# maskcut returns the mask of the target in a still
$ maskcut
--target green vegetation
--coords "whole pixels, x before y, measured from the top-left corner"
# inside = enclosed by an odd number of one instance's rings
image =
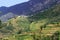
[[[2,23],[0,19],[0,27]]]
[[[60,5],[55,5],[54,7],[47,9],[42,12],[39,12],[30,17],[21,17],[23,16],[14,18],[8,20],[8,22],[4,23],[3,24],[0,20],[0,40],[60,40]]]

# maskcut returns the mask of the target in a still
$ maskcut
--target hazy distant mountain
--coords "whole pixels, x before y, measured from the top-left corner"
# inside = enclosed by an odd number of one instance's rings
[[[42,10],[47,9],[55,5],[60,3],[60,0],[30,0],[30,1],[23,3],[19,4],[9,7],[3,7],[5,6],[1,7],[0,6],[0,10],[2,13],[1,12],[0,16],[6,15],[7,16],[6,14],[10,12],[17,15],[31,15],[32,13],[37,12]]]
[[[0,16],[1,16],[7,13],[9,11],[7,10],[8,8],[3,6],[1,7],[0,8]]]
[[[60,2],[60,0],[30,0],[30,1],[20,4],[15,5],[7,8],[8,7],[0,7],[0,12],[1,10],[3,14],[10,12],[11,12],[15,14],[21,14],[19,15],[24,14],[28,14],[32,12],[35,12],[39,10],[44,10],[42,9],[48,8],[54,5],[59,2]]]
[[[16,18],[14,17],[18,16],[12,13],[8,13],[0,17],[1,21],[5,22],[10,19],[12,18]]]

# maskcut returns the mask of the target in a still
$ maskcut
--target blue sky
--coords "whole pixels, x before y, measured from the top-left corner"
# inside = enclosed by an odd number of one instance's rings
[[[0,0],[0,7],[3,6],[9,7],[10,6],[15,5],[21,3],[29,1],[27,0]]]

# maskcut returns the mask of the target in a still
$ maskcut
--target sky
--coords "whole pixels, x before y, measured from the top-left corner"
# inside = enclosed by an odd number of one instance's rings
[[[3,6],[9,7],[20,3],[27,2],[29,0],[0,0],[0,7]]]

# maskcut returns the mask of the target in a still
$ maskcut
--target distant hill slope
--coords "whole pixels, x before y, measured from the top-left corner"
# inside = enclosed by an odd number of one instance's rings
[[[8,20],[10,17],[13,18],[14,16],[13,15],[33,15],[33,14],[36,14],[36,12],[43,11],[43,10],[51,8],[53,6],[57,4],[60,4],[60,0],[30,0],[31,1],[25,2],[25,3],[18,4],[10,7],[4,7],[4,6],[3,7],[0,7],[0,15],[1,17],[0,18],[2,20],[2,19]],[[10,16],[6,14],[10,13],[10,12],[14,14]],[[6,17],[3,17],[5,15]],[[11,16],[12,16],[12,17]],[[8,17],[8,18],[7,18]],[[6,19],[5,19],[6,18]]]
[[[60,3],[60,0],[30,0],[30,1],[23,3],[19,4],[9,7],[0,7],[0,12],[1,10],[2,14],[0,14],[0,16],[8,13],[11,12],[15,14],[22,15],[29,15],[33,12],[41,11],[42,10],[52,7],[52,6],[57,4]]]
[[[19,15],[16,15],[12,13],[7,13],[9,14],[6,14],[0,17],[0,20],[3,22],[7,22],[9,19],[17,17]]]
[[[56,16],[56,20],[58,17],[59,19],[60,13],[60,4],[56,5],[48,9],[44,10],[40,12],[34,13],[35,14],[30,17],[31,18],[34,20],[41,20],[46,18],[50,19],[53,18],[51,19],[55,18]],[[54,20],[55,20],[55,19],[54,19]]]

